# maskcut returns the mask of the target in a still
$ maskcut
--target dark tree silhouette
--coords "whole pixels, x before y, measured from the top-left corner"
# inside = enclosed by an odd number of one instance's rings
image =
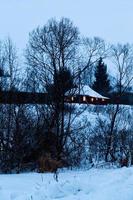
[[[108,96],[108,94],[111,89],[110,82],[107,72],[107,65],[105,65],[101,57],[100,58],[96,67],[95,76],[95,80],[92,87],[95,91],[101,94],[101,95]]]
[[[46,85],[46,89],[49,94],[52,97],[50,98],[54,98],[54,100],[58,99],[58,101],[62,99],[62,98],[66,93],[67,92],[76,86],[74,85],[73,81],[73,78],[70,70],[66,68],[63,68],[59,70],[54,74],[53,81],[53,83],[52,84],[48,84]]]
[[[73,81],[73,77],[71,73],[70,69],[64,68],[60,68],[62,69],[57,70],[53,78],[53,83],[51,84],[46,85],[46,89],[49,95],[49,99],[52,104],[52,105],[54,108],[55,121],[57,129],[59,129],[57,133],[55,134],[57,138],[56,145],[57,150],[59,154],[62,153],[63,149],[64,138],[66,137],[66,132],[64,126],[65,126],[64,123],[65,114],[69,112],[72,108],[72,106],[69,106],[65,104],[65,94],[75,87],[75,85]],[[57,125],[59,122],[59,120],[61,124],[57,126]]]

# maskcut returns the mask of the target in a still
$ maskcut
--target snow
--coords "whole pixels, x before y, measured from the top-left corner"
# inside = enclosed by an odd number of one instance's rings
[[[96,92],[87,85],[84,85],[82,89],[81,90],[80,95],[86,95],[98,98],[105,98],[105,97]]]
[[[53,174],[48,173],[44,174],[31,173],[14,175],[0,175],[0,200],[60,200],[118,200],[133,200],[133,167],[129,168],[113,169],[92,169],[87,171],[83,170],[79,171],[64,171],[59,174],[59,181],[57,182],[53,179]]]
[[[73,92],[73,90],[70,91],[74,94],[76,94],[85,95],[97,98],[107,98],[108,100],[108,98],[101,95],[89,87],[89,85],[83,85],[80,90],[80,94],[79,91],[78,87],[75,91],[75,88]],[[69,92],[68,95],[70,92],[69,90]]]

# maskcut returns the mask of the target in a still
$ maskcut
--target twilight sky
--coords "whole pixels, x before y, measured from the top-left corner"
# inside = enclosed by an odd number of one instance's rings
[[[113,43],[120,42],[126,43],[127,42],[133,43],[133,0],[0,0],[0,39],[4,39],[9,35],[15,43],[17,47],[21,49],[24,48],[28,40],[28,35],[30,31],[31,31],[39,25],[42,25],[46,23],[48,19],[55,17],[59,19],[62,17],[66,17],[70,18],[79,29],[82,35],[90,37],[98,36],[108,41]]]

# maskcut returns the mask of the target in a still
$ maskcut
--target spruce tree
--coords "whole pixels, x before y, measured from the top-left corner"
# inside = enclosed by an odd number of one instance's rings
[[[2,81],[2,77],[4,77],[4,72],[2,68],[0,68],[0,92],[2,89],[2,85],[3,87]]]
[[[92,87],[95,91],[104,96],[108,96],[108,94],[111,89],[110,82],[107,71],[107,65],[105,65],[101,57],[100,58],[97,64],[95,72],[95,80]]]

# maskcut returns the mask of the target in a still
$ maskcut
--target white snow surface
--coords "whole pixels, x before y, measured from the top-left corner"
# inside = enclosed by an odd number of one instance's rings
[[[104,97],[98,93],[96,92],[87,85],[86,86],[85,84],[81,90],[80,94],[83,95],[88,95],[93,97],[102,98],[106,98]]]
[[[92,169],[87,171],[83,170],[79,171],[64,171],[59,174],[59,180],[57,183],[53,178],[53,174],[48,173],[44,174],[31,173],[14,175],[0,175],[0,200],[133,200],[133,167],[129,168],[113,169]]]
[[[80,90],[80,95],[87,95],[92,97],[101,98],[108,98],[101,95],[92,89],[91,89],[89,85],[83,85]],[[74,88],[74,93],[72,89],[72,92],[75,94],[79,94],[79,90],[77,87],[76,91]]]

